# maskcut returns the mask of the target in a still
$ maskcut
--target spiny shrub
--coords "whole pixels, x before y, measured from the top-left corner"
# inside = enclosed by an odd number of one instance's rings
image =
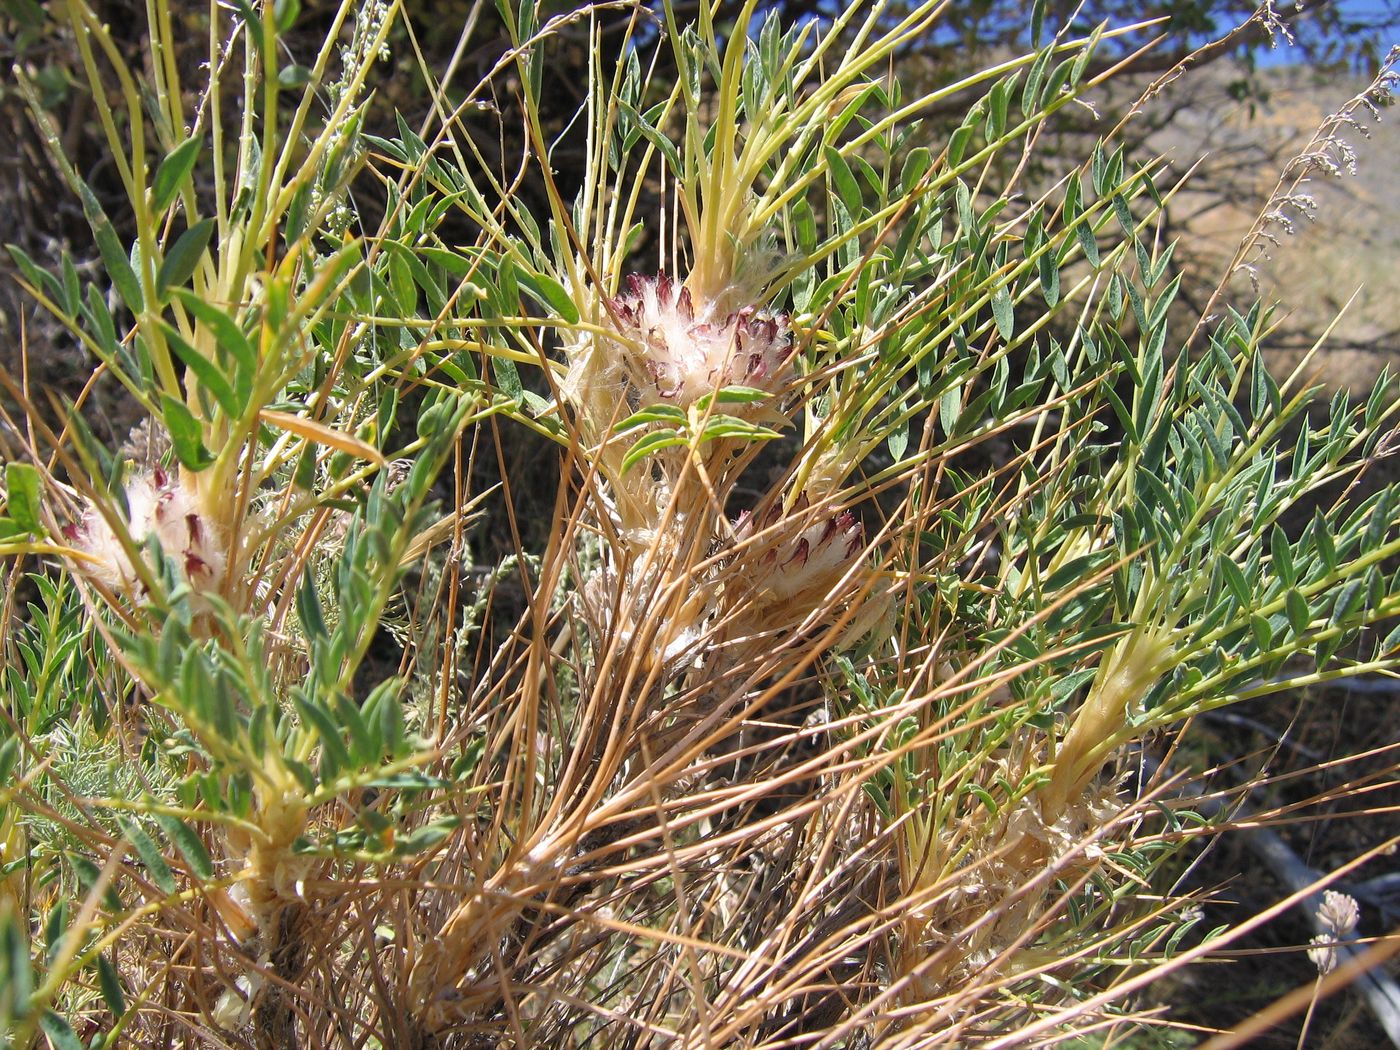
[[[10,446],[3,547],[37,590],[26,617],[11,602],[0,733],[0,1009],[11,1045],[332,1047],[1037,1046],[1132,1021],[1131,993],[1156,973],[1230,942],[1188,935],[1192,913],[1161,879],[1175,850],[1212,830],[1169,785],[1174,734],[1196,715],[1241,700],[1395,667],[1400,492],[1357,484],[1392,444],[1393,384],[1312,417],[1308,364],[1280,382],[1263,366],[1268,310],[1220,308],[1185,346],[1171,325],[1178,281],[1156,226],[1174,186],[1106,141],[1041,192],[1019,193],[1017,160],[1052,114],[1082,97],[1094,50],[1118,29],[1069,27],[959,83],[910,90],[898,59],[933,29],[941,4],[863,5],[789,28],[745,5],[726,22],[606,2],[544,21],[531,0],[499,10],[514,45],[479,85],[435,92],[428,123],[381,138],[365,131],[371,76],[401,17],[397,3],[342,4],[304,66],[286,60],[297,3],[211,5],[208,64],[188,83],[166,5],[155,3],[144,80],[83,0],[66,13],[127,200],[118,225],[72,165],[36,95],[33,114],[90,220],[105,277],[86,284],[68,260],[53,274],[16,252],[30,296],[67,326],[144,413],[139,439],[116,451],[95,441],[76,403],[56,433],[37,406]],[[567,28],[595,46],[585,104],[565,130],[542,117],[553,39]],[[525,492],[502,463],[528,437],[558,465],[556,490]],[[564,140],[583,149],[581,190],[565,198],[550,153]],[[513,554],[473,572],[471,551],[487,528],[512,536]],[[967,117],[937,140],[923,118],[959,100]],[[604,55],[604,21],[630,19],[620,52]],[[363,230],[355,200],[379,200],[383,221]]]

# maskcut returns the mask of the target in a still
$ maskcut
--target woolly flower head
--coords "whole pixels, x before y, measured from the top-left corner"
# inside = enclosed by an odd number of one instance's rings
[[[156,466],[148,473],[140,474],[128,483],[125,491],[128,513],[126,531],[135,546],[140,547],[154,534],[163,550],[197,591],[213,590],[221,580],[227,561],[223,540],[216,525],[204,513],[194,492],[164,468]],[[144,589],[138,571],[113,528],[95,507],[89,506],[80,521],[63,527],[64,538],[87,557],[78,563],[83,572],[117,593],[133,597]]]
[[[632,409],[664,403],[686,409],[707,394],[729,386],[743,386],[776,392],[790,377],[793,347],[787,317],[749,305],[726,311],[721,300],[697,300],[688,288],[663,275],[652,277],[633,275],[626,279],[626,290],[608,301],[611,315],[606,323],[616,334],[587,336],[569,349],[573,365],[565,385],[566,396],[591,417],[614,415],[621,392]]]
[[[864,528],[848,510],[834,511],[812,518],[805,495],[787,516],[777,507],[769,512],[760,525],[748,512],[740,516],[733,533],[745,552],[740,556],[747,566],[743,576],[750,581],[757,599],[766,606],[791,606],[791,612],[801,617],[830,593],[857,558],[865,543]]]

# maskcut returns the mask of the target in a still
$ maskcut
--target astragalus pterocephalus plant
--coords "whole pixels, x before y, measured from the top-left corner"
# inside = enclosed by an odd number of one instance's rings
[[[1065,27],[993,68],[929,91],[901,84],[898,58],[935,29],[943,4],[857,5],[796,27],[701,3],[694,24],[623,3],[589,5],[545,22],[530,2],[498,11],[513,46],[477,85],[436,89],[422,130],[366,135],[374,63],[391,40],[411,40],[397,4],[341,5],[321,46],[297,65],[296,3],[211,7],[207,83],[182,91],[166,5],[153,4],[149,127],[135,73],[85,4],[68,5],[95,96],[118,87],[102,121],[125,182],[138,243],[133,252],[72,168],[121,309],[20,257],[29,288],[121,380],[162,438],[152,463],[106,452],[73,413],[63,434],[37,424],[6,470],[5,552],[53,572],[21,647],[35,687],[11,675],[1,750],[6,858],[41,825],[53,839],[25,865],[6,863],[0,1007],[15,1046],[90,1042],[268,1047],[768,1047],[1038,1045],[1133,1021],[1132,992],[1156,972],[1228,943],[1228,932],[1190,947],[1186,901],[1155,880],[1175,847],[1211,830],[1151,775],[1191,717],[1240,699],[1395,667],[1400,637],[1371,629],[1399,612],[1395,489],[1356,494],[1395,420],[1391,383],[1313,423],[1307,366],[1278,382],[1260,360],[1269,311],[1244,309],[1206,320],[1200,347],[1173,346],[1171,252],[1155,234],[1172,185],[1107,142],[1034,193],[1018,182],[1044,122],[1082,95],[1095,49],[1135,27]],[[544,112],[549,54],[568,33],[594,55],[584,108],[561,130]],[[53,749],[77,735],[140,769],[139,793],[98,782],[78,793]],[[559,465],[550,514],[505,466],[528,435]],[[75,658],[94,668],[82,703],[56,707],[44,691]],[[486,515],[514,549],[481,572],[467,572]],[[583,149],[581,188],[566,199],[550,157],[561,142]],[[966,119],[936,140],[922,121],[966,99]],[[351,185],[383,220],[363,236],[349,211]]]

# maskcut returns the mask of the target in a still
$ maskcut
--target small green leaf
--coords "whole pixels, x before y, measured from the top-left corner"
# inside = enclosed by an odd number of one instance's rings
[[[427,405],[420,413],[416,421],[416,433],[419,438],[427,440],[437,435],[450,423],[455,407],[451,400],[442,400],[434,404]],[[515,378],[518,382],[518,373]]]
[[[166,254],[158,272],[157,281],[158,292],[163,295],[168,289],[185,285],[204,256],[215,228],[215,221],[210,217],[196,223],[183,232]]]
[[[350,742],[350,753],[355,762],[362,766],[377,762],[382,756],[383,749],[377,732],[378,728],[377,724],[372,727],[366,720],[360,708],[351,699],[337,692],[334,697],[334,712],[340,725],[345,726],[348,731]]]
[[[552,308],[556,316],[568,324],[577,324],[581,318],[578,306],[560,282],[547,274],[531,272],[522,268],[517,268],[518,281],[539,301]]]
[[[321,741],[323,749],[323,763],[327,765],[326,774],[332,776],[352,765],[350,756],[341,737],[339,729],[331,715],[319,704],[308,698],[293,694],[294,703],[304,722],[313,727]]]
[[[100,353],[111,359],[117,358],[121,352],[114,322],[110,311],[101,292],[95,284],[88,284],[85,313],[89,321],[93,336],[101,346]]]
[[[513,400],[520,400],[523,396],[523,386],[521,382],[518,369],[513,361],[503,358],[492,358],[492,366],[500,391]]]
[[[81,295],[79,278],[76,269],[68,252],[63,252],[61,260],[63,273],[62,286],[62,302],[66,313],[75,317],[79,312],[81,304]]]
[[[162,416],[178,459],[185,466],[194,471],[203,470],[214,462],[214,458],[202,441],[202,427],[182,401],[162,393]]]
[[[767,440],[780,436],[776,431],[733,416],[723,415],[715,415],[708,419],[700,436],[700,441],[708,441],[726,438],[735,438],[754,441]]]
[[[908,422],[904,421],[892,429],[886,439],[887,445],[892,459],[897,462],[901,460],[907,450],[910,436]]]
[[[697,399],[695,403],[697,409],[703,411],[708,408],[712,400],[718,404],[745,404],[762,402],[774,396],[769,392],[761,389],[735,385],[723,388],[717,391],[714,395],[706,394]],[[679,414],[684,420],[684,413]]]
[[[1291,627],[1295,634],[1301,636],[1307,631],[1312,618],[1307,601],[1301,593],[1295,588],[1289,588],[1285,598],[1286,613]]]
[[[296,594],[296,604],[299,618],[307,639],[325,638],[329,636],[311,567],[308,565],[301,584]]]
[[[1382,540],[1385,535],[1396,523],[1391,514],[1398,493],[1395,486],[1388,486],[1379,493],[1370,511],[1366,528],[1362,536],[1360,550],[1367,551],[1374,549]]]
[[[988,108],[986,120],[986,136],[989,142],[1000,138],[1006,126],[1011,95],[1015,82],[1020,77],[1018,73],[995,84],[988,97]]]
[[[651,453],[667,448],[687,445],[687,439],[673,429],[667,428],[646,435],[639,439],[625,455],[622,464],[624,474]]]
[[[418,298],[417,286],[414,282],[411,268],[406,258],[407,250],[397,242],[389,241],[385,244],[393,246],[387,257],[387,274],[394,301],[396,311],[402,314],[411,316],[417,310]]]
[[[240,404],[228,379],[218,365],[193,347],[167,322],[161,321],[160,325],[169,345],[176,355],[197,380],[211,395],[229,419],[238,419],[244,406]]]
[[[1063,700],[1073,695],[1076,690],[1093,679],[1097,673],[1095,668],[1088,668],[1059,677],[1052,681],[1050,689],[1052,698],[1058,701]]]
[[[1214,424],[1208,419],[1204,419],[1198,429],[1219,469],[1224,470],[1228,467],[1230,459],[1229,450]]]
[[[293,483],[296,487],[308,492],[312,491],[315,485],[317,465],[316,445],[308,442],[298,458],[293,477]]]
[[[996,800],[986,789],[975,783],[965,783],[964,788],[965,792],[976,797],[986,808],[990,814],[995,814],[1000,810]]]
[[[1083,219],[1075,223],[1074,230],[1081,249],[1091,266],[1098,267],[1100,263],[1100,257],[1096,237],[1091,223],[1087,215]]]
[[[1060,294],[1060,274],[1054,251],[1047,251],[1037,260],[1037,271],[1039,283],[1048,306],[1053,307],[1058,303]]]
[[[902,193],[906,195],[915,189],[933,164],[931,154],[927,147],[918,147],[910,151],[904,162],[900,177],[900,185]]]
[[[1231,559],[1222,555],[1218,560],[1219,566],[1226,583],[1240,607],[1248,609],[1252,602],[1252,596],[1246,580],[1243,573]]]
[[[1028,74],[1021,100],[1021,106],[1024,117],[1032,118],[1040,107],[1042,100],[1041,90],[1043,86],[1046,71],[1054,52],[1054,48],[1047,48],[1038,55]]]
[[[853,215],[859,214],[862,202],[862,195],[859,185],[846,161],[836,149],[827,145],[824,149],[826,165],[839,197]]]
[[[98,955],[97,965],[100,991],[104,1000],[115,1017],[119,1018],[125,1013],[126,1003],[119,976],[113,964],[106,955]]]
[[[279,34],[284,33],[291,29],[299,15],[301,10],[301,0],[275,0],[273,8],[274,14],[274,23]]]
[[[52,967],[54,960],[63,947],[69,918],[69,905],[67,899],[59,898],[50,910],[44,924],[44,938],[45,946],[44,959],[47,966]]]
[[[652,423],[668,423],[683,427],[689,420],[684,411],[674,406],[658,404],[641,410],[619,422],[613,428],[613,434],[621,434]]]
[[[1329,524],[1319,509],[1315,514],[1312,525],[1313,535],[1316,547],[1321,557],[1326,572],[1330,574],[1336,570],[1338,565],[1338,554]]]
[[[363,786],[385,789],[410,790],[447,790],[453,786],[451,781],[416,771],[407,771],[378,777],[368,782]]]
[[[1329,622],[1331,626],[1336,626],[1344,622],[1364,603],[1366,595],[1366,588],[1362,581],[1354,580],[1343,587],[1336,598]]]
[[[1181,528],[1182,510],[1167,483],[1156,473],[1143,466],[1138,469],[1136,477],[1140,493],[1146,490],[1147,499],[1144,501],[1156,511],[1166,516],[1174,528]]]
[[[946,152],[947,164],[950,168],[956,168],[962,161],[976,128],[976,120],[970,112],[967,121],[956,129],[949,138]]]
[[[365,705],[366,717],[370,717],[370,713],[377,715],[380,739],[386,751],[392,756],[397,756],[403,751],[407,743],[402,706],[398,694],[402,683],[397,679],[388,679],[373,690]]]
[[[67,857],[78,879],[79,884],[84,894],[90,894],[101,879],[101,868],[90,858],[78,853],[68,853]],[[103,905],[113,914],[122,911],[122,903],[114,885],[109,882],[102,896]]]
[[[85,215],[94,232],[105,271],[132,313],[139,313],[143,307],[144,300],[140,284],[127,252],[91,190],[86,184],[80,184],[79,189]]]
[[[397,840],[394,851],[401,856],[410,856],[423,852],[444,839],[460,824],[461,820],[458,816],[443,817]]]
[[[276,78],[277,85],[281,88],[292,90],[303,87],[310,82],[312,75],[312,70],[306,66],[299,64],[290,64],[279,69]]]
[[[1379,647],[1378,652],[1384,656],[1388,656],[1393,655],[1400,651],[1400,624],[1397,624],[1387,635]]]
[[[1010,289],[1005,285],[1001,285],[994,293],[991,300],[991,306],[997,328],[1003,341],[1010,341],[1014,333],[1014,309]]]
[[[164,212],[174,200],[181,186],[192,170],[203,142],[202,136],[192,136],[179,144],[161,161],[154,180],[152,193],[155,213],[159,214]]]
[[[18,757],[18,738],[11,736],[0,745],[0,783],[9,783],[10,773],[14,770]]]
[[[1258,649],[1262,652],[1266,652],[1271,648],[1273,637],[1273,631],[1268,619],[1257,613],[1253,613],[1250,617],[1250,626]]]
[[[46,1011],[41,1017],[39,1023],[45,1034],[48,1038],[54,1050],[87,1050],[66,1020],[53,1011]]]
[[[232,318],[218,307],[187,289],[175,289],[173,295],[200,322],[212,330],[219,346],[233,358],[235,363],[234,391],[238,405],[246,406],[250,400],[253,382],[257,369],[257,355],[252,345]]]
[[[955,384],[943,393],[939,399],[939,420],[946,436],[951,436],[962,413],[961,385]]]
[[[954,185],[954,195],[959,224],[962,233],[966,235],[974,235],[978,229],[978,224],[972,206],[971,193],[967,185],[962,179],[957,179]]]
[[[1130,236],[1133,234],[1135,223],[1128,204],[1124,197],[1116,194],[1110,201],[1111,208],[1118,222],[1124,233]],[[1140,318],[1141,327],[1147,327]]]
[[[122,830],[151,876],[152,881],[161,892],[168,895],[175,892],[176,884],[173,874],[156,844],[144,830],[134,821],[123,817],[118,819]]]
[[[1272,530],[1270,538],[1270,546],[1274,570],[1286,586],[1291,587],[1297,582],[1296,572],[1291,549],[1288,539],[1281,527],[1276,524]]]
[[[59,281],[51,274],[41,268],[17,245],[7,243],[6,248],[26,280],[39,292],[48,295],[56,304],[61,302],[65,294]]]
[[[37,469],[29,463],[12,462],[5,465],[5,477],[9,515],[24,532],[38,533],[43,531],[40,515],[41,480]]]
[[[178,818],[163,814],[153,814],[153,818],[159,825],[186,861],[194,875],[201,879],[209,879],[213,877],[214,871],[212,861],[208,852],[198,835]]]
[[[1124,304],[1123,290],[1124,282],[1120,274],[1114,273],[1109,281],[1107,298],[1112,318],[1116,321],[1121,318]]]

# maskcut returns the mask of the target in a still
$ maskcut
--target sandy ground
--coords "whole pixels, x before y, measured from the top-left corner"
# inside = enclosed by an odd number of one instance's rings
[[[1335,320],[1336,324],[1315,361],[1322,383],[1364,396],[1383,366],[1400,367],[1400,107],[1374,113],[1361,106],[1353,113],[1360,125],[1337,125],[1326,151],[1337,164],[1339,175],[1314,167],[1296,191],[1300,198],[1273,208],[1284,220],[1266,226],[1277,242],[1264,244],[1268,254],[1252,256],[1260,297],[1277,305],[1282,323],[1270,352],[1278,372],[1290,370]],[[1207,169],[1201,177],[1271,191],[1289,160],[1306,152],[1318,128],[1367,84],[1360,78],[1323,79],[1309,70],[1282,68],[1265,73],[1268,99],[1253,103],[1231,98],[1228,73],[1200,79],[1192,89],[1199,97],[1154,144],[1181,166],[1202,156],[1225,167],[1218,176]],[[1255,210],[1226,203],[1193,216],[1187,227],[1206,240],[1223,267],[1257,217]],[[1231,287],[1242,303],[1252,295],[1248,274],[1241,272]],[[1187,191],[1182,202],[1186,211],[1204,199]]]

